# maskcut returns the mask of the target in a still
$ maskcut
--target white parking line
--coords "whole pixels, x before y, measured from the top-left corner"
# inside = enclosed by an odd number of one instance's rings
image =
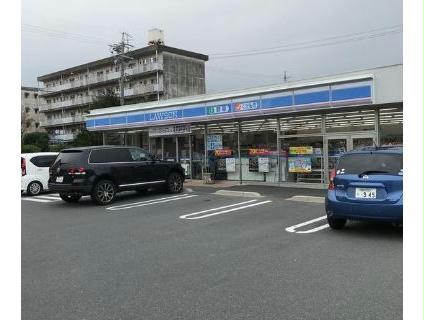
[[[52,200],[42,199],[38,199],[34,197],[30,198],[21,198],[21,200],[25,201],[40,202],[42,203],[53,202]]]
[[[310,196],[296,195],[298,196],[293,196],[290,198],[285,199],[285,200],[301,202],[316,203],[325,203],[325,199],[324,197],[314,196]]]
[[[300,233],[304,234],[307,233],[311,233],[319,231],[320,231],[330,226],[327,224],[319,226],[309,230],[301,231],[296,231],[296,229],[325,219],[328,217],[326,216],[322,216],[317,218],[289,227],[288,226],[285,230],[288,232],[293,233]]]
[[[178,218],[184,219],[190,216],[199,214],[207,212],[219,210],[240,205],[255,202],[258,200],[248,200],[250,201],[246,201],[229,205],[224,206],[210,209],[200,211],[184,215],[182,215]]]
[[[147,200],[145,201],[133,203],[122,205],[110,207],[106,208],[106,210],[115,211],[119,210],[123,210],[150,205],[167,202],[181,200],[189,198],[195,197],[198,195],[194,195],[182,194],[184,195],[172,196],[163,198]]]
[[[194,220],[206,218],[212,216],[218,215],[243,209],[255,206],[262,205],[273,201],[269,200],[268,200],[260,202],[256,202],[258,200],[251,200],[249,201],[248,201],[231,205],[222,207],[205,210],[185,215],[180,216],[181,219]],[[191,216],[206,212],[219,210],[226,207],[236,206],[242,204],[247,203],[251,203],[249,202],[254,202],[250,204],[234,208],[216,212],[209,214],[199,216],[191,217]]]
[[[61,200],[61,199],[58,195],[57,197],[49,195],[41,195],[43,196],[38,196],[35,198],[40,199],[54,200],[58,201],[56,200]]]

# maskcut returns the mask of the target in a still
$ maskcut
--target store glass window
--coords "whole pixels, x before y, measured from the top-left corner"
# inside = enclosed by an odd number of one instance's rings
[[[262,120],[243,121],[241,125],[240,146],[242,173],[242,177],[243,181],[254,181],[278,183],[278,166],[277,143],[277,123],[276,119],[260,119]]]
[[[212,174],[213,178],[216,180],[239,180],[240,173],[239,169],[238,152],[238,123],[234,122],[230,123],[220,123],[208,125],[207,144],[207,150],[208,160],[207,158],[208,169]]]
[[[280,129],[281,135],[289,135],[310,134],[320,134],[322,131],[322,115],[306,115],[304,116],[292,116],[280,118]]]
[[[312,136],[310,137],[301,137],[283,138],[281,142],[281,155],[280,159],[281,173],[281,182],[288,182],[319,183],[324,183],[323,139],[322,136]]]
[[[326,115],[326,121],[325,119],[327,133],[347,132],[364,131],[371,131],[375,130],[375,110],[358,110],[360,111],[346,112],[330,113]]]
[[[380,109],[380,144],[388,146],[393,145],[403,145],[403,113],[402,109],[398,108],[390,108],[386,109]]]

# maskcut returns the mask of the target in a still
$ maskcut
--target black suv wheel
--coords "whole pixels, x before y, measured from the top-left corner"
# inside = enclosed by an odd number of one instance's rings
[[[115,199],[116,193],[116,188],[113,182],[109,180],[99,180],[95,185],[92,192],[91,197],[93,201],[97,204],[102,205],[106,205],[110,203]]]
[[[330,227],[335,230],[338,230],[342,229],[345,225],[347,221],[346,219],[336,218],[331,218],[327,216],[327,220]]]
[[[60,193],[59,195],[60,197],[63,201],[72,203],[73,202],[77,202],[81,199],[82,195],[76,194],[66,194]]]
[[[183,188],[183,182],[184,178],[183,177],[180,173],[176,172],[172,172],[168,177],[166,184],[167,191],[170,193],[178,193],[182,192]]]

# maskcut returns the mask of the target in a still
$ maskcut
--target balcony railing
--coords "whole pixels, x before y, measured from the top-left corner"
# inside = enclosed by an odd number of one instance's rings
[[[58,126],[70,124],[83,122],[85,120],[84,119],[83,115],[75,115],[77,116],[59,118],[51,119],[47,119],[41,122],[40,125],[42,127],[54,126]]]
[[[42,89],[39,93],[41,95],[45,95],[51,93],[69,89],[76,88],[93,84],[110,80],[118,79],[120,76],[120,71],[113,72],[98,74],[90,74],[82,79],[78,79],[59,85],[50,87],[46,87]],[[133,68],[129,68],[125,69],[125,75],[133,75],[141,73],[159,70],[163,69],[163,63],[150,63],[145,65],[139,65]]]
[[[46,111],[63,108],[75,105],[85,104],[93,102],[93,98],[90,96],[85,96],[83,97],[78,97],[76,98],[63,101],[60,101],[52,103],[46,103],[41,106],[40,110],[42,111]]]

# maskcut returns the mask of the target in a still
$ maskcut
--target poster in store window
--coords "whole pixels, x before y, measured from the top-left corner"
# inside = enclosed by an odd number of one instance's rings
[[[224,159],[220,158],[222,159],[217,159],[216,162],[216,168],[217,172],[226,172],[226,159]]]
[[[288,160],[288,167],[289,165],[288,171],[291,173],[308,173],[312,172],[312,162],[310,157],[289,157]]]
[[[229,172],[235,172],[236,170],[235,162],[235,158],[227,158],[225,159],[226,163],[226,171]]]
[[[311,146],[302,146],[298,147],[289,147],[289,153],[292,155],[306,155],[313,154],[313,147]]]
[[[207,150],[210,151],[210,150],[223,149],[222,142],[222,135],[208,135],[207,138]]]
[[[269,172],[269,158],[261,157],[259,157],[258,160],[258,171],[261,172]]]
[[[252,172],[258,172],[259,169],[258,164],[258,158],[256,157],[250,157],[249,160],[249,171]]]

